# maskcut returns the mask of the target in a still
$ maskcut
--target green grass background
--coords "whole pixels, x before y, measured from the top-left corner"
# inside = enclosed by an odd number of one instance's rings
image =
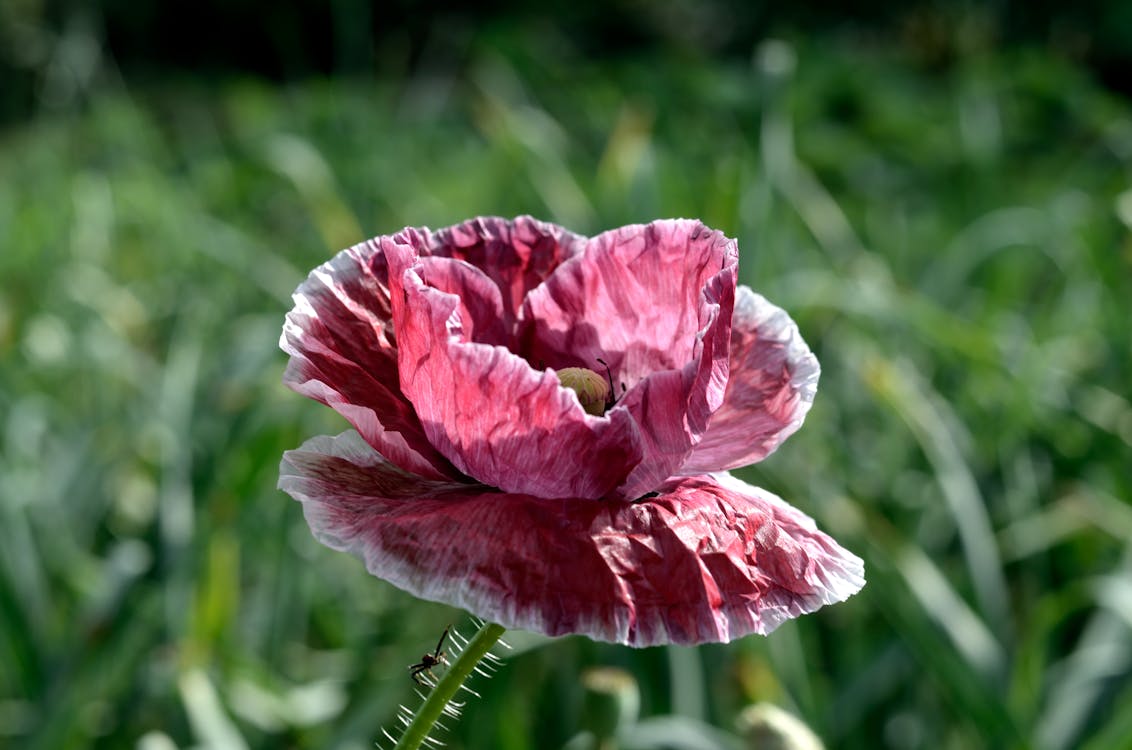
[[[740,240],[742,279],[791,312],[824,366],[817,400],[805,427],[768,460],[740,474],[790,499],[866,561],[869,583],[859,596],[761,636],[709,647],[633,650],[572,637],[552,641],[513,633],[515,650],[443,738],[453,748],[561,748],[584,724],[580,675],[588,666],[621,666],[639,681],[643,716],[731,730],[744,705],[770,700],[802,718],[833,748],[1016,748],[1114,750],[1132,747],[1132,406],[1129,401],[1132,303],[1132,107],[1097,88],[1083,71],[1032,49],[973,49],[942,66],[841,37],[763,44],[748,61],[703,61],[669,54],[595,65],[554,40],[487,35],[475,44],[467,72],[277,85],[249,81],[125,83],[110,74],[0,134],[0,746],[15,748],[369,748],[412,694],[406,671],[450,621],[470,636],[466,614],[411,598],[312,540],[297,505],[275,489],[280,454],[311,436],[345,428],[335,413],[280,386],[285,357],[275,346],[291,292],[311,268],[345,245],[408,225],[443,226],[477,214],[533,214],[585,233],[668,215],[696,217]]]

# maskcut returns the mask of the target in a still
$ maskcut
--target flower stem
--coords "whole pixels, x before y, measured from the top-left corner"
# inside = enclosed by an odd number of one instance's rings
[[[472,638],[433,688],[416,712],[395,746],[394,750],[416,750],[428,735],[446,707],[483,657],[495,644],[506,630],[501,626],[486,622]]]

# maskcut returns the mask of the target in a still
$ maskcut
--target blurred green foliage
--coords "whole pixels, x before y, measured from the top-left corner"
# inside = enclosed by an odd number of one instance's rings
[[[620,666],[639,681],[641,715],[735,732],[734,719],[752,702],[774,702],[804,719],[831,748],[1125,748],[1132,733],[1132,418],[1128,374],[1132,369],[1132,109],[1102,92],[1078,69],[1027,49],[971,51],[941,69],[893,51],[831,38],[764,43],[742,64],[659,54],[597,66],[556,36],[485,35],[472,47],[466,73],[421,70],[403,78],[308,82],[275,88],[249,81],[90,85],[75,104],[0,133],[0,741],[11,748],[371,748],[413,688],[405,670],[450,621],[471,634],[463,615],[404,595],[311,539],[297,506],[274,488],[280,454],[308,437],[345,428],[333,411],[284,390],[278,336],[290,293],[310,269],[347,244],[408,225],[442,226],[478,214],[531,213],[585,233],[663,216],[694,216],[740,240],[742,279],[793,313],[825,368],[807,427],[744,477],[792,500],[867,562],[868,587],[851,601],[732,645],[642,650],[512,633],[514,651],[444,738],[453,748],[560,748],[581,729],[586,667]]]

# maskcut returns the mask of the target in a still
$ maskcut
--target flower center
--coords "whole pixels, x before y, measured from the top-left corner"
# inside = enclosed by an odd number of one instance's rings
[[[557,376],[561,384],[575,392],[585,412],[595,416],[601,416],[610,402],[611,389],[605,377],[590,369],[579,367],[569,367],[557,371]]]

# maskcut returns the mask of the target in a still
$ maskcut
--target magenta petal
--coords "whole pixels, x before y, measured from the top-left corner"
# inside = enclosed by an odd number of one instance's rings
[[[335,408],[360,432],[367,442],[400,467],[420,475],[438,478],[454,476],[454,469],[428,442],[412,405],[398,389],[397,353],[393,344],[388,269],[382,251],[372,241],[347,249],[314,270],[293,295],[295,305],[286,318],[279,346],[291,356],[283,380],[293,390]]]
[[[744,466],[765,458],[801,426],[812,404],[820,374],[819,363],[801,337],[797,327],[788,314],[745,286],[739,286],[736,295],[730,350],[730,375],[722,405],[712,416],[706,432],[681,470],[685,474],[712,472]]]
[[[586,239],[556,225],[536,220],[528,216],[521,216],[511,220],[494,217],[480,217],[436,231],[407,229],[393,237],[396,241],[409,245],[421,256],[432,255],[464,261],[481,270],[500,289],[502,305],[502,324],[509,330],[514,327],[517,312],[528,292],[537,286],[562,263],[582,250]]]
[[[429,264],[419,263],[403,272],[403,295],[395,299],[402,390],[414,404],[430,442],[460,470],[484,484],[510,492],[520,492],[545,497],[603,498],[624,479],[641,458],[640,438],[633,423],[624,410],[603,419],[586,415],[574,393],[562,387],[551,371],[538,371],[504,347],[469,341],[469,332],[476,327],[462,305],[468,299],[425,283],[430,278],[450,284],[454,275],[430,273]],[[450,272],[459,269],[460,276],[476,276],[478,269],[449,260]],[[465,291],[478,285],[465,281],[460,284]]]
[[[526,359],[555,367],[576,366],[600,369],[599,358],[610,365],[616,384],[625,384],[628,390],[611,414],[625,408],[639,427],[646,448],[644,458],[617,493],[629,499],[649,491],[680,468],[706,428],[710,415],[722,402],[730,362],[728,345],[735,286],[737,253],[736,242],[694,220],[665,220],[619,228],[590,239],[583,254],[563,264],[543,285],[530,293],[523,309],[520,338]]]
[[[426,286],[447,293],[446,299],[454,299],[456,303],[450,323],[464,340],[478,343],[505,346],[509,341],[510,335],[503,321],[503,303],[499,289],[481,270],[465,262],[443,257],[425,257],[418,259],[414,267],[417,275]]]
[[[636,504],[544,499],[410,476],[383,459],[351,431],[334,438],[318,437],[284,456],[279,486],[301,502],[315,537],[330,547],[359,555],[370,572],[418,596],[455,605],[500,625],[555,635],[574,633],[635,646],[729,641],[750,633],[767,633],[786,620],[848,597],[863,586],[862,562],[815,528],[811,519],[773,495],[727,476],[687,478],[666,483],[660,496]]]

